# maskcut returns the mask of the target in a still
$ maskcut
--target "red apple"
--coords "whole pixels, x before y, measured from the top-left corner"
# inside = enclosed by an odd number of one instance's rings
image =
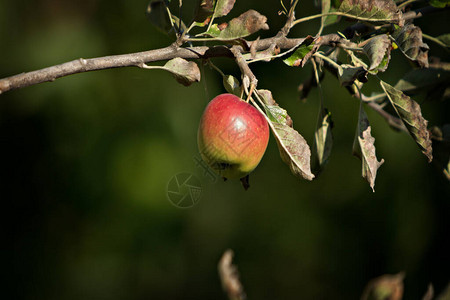
[[[206,108],[201,118],[198,133],[198,145],[200,153],[203,159],[216,173],[225,178],[235,179],[244,177],[256,168],[265,152],[269,138],[269,129],[268,124],[265,118],[256,108],[234,95],[230,94],[221,94],[213,99]]]

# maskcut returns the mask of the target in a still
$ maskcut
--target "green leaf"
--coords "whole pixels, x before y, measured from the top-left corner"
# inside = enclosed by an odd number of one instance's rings
[[[228,25],[223,29],[219,28],[216,24],[212,25],[210,29],[206,34],[209,35],[217,40],[225,40],[223,41],[234,40],[240,38],[245,37],[254,33],[262,29],[265,30],[269,29],[269,28],[266,22],[267,18],[258,12],[254,10],[250,10],[231,20]]]
[[[325,27],[336,23],[340,21],[341,17],[342,16],[334,15],[330,15],[325,17],[324,25]],[[332,7],[329,10],[329,12],[337,12],[337,9]]]
[[[370,186],[374,192],[375,181],[377,173],[378,168],[384,163],[384,159],[378,160],[376,156],[375,142],[375,138],[371,134],[371,127],[369,121],[365,112],[362,103],[360,106],[357,129],[353,145],[353,155],[357,156],[362,162],[362,177],[368,181]]]
[[[438,8],[445,8],[445,7],[450,5],[450,0],[430,0],[429,3],[431,5]]]
[[[262,89],[258,89],[257,92],[258,96],[260,96],[262,101],[263,101],[264,107],[266,114],[272,122],[274,122],[292,127],[292,120],[285,109],[281,108],[278,104],[273,98],[271,91]]]
[[[365,68],[361,66],[357,67],[350,65],[346,64],[342,64],[344,65],[340,65],[340,67],[338,70],[338,77],[339,81],[342,86],[349,86],[351,85],[357,80],[361,82],[366,82],[368,81],[367,77],[367,73],[368,73]]]
[[[445,44],[446,47],[450,47],[450,33],[446,33],[448,34],[444,34],[437,37],[436,38],[444,44]]]
[[[241,90],[240,83],[238,79],[231,75],[223,75],[223,84],[228,93],[235,94],[233,95],[240,96],[241,92]]]
[[[369,71],[372,73],[376,73],[379,71],[383,72],[387,69],[388,63],[390,59],[391,45],[391,41],[387,34],[382,34],[369,39],[366,43],[363,48],[364,52],[368,57],[370,62]]]
[[[172,73],[175,79],[180,83],[186,86],[188,86],[195,82],[199,82],[201,78],[201,74],[199,69],[196,63],[191,61],[187,61],[183,59],[178,57],[171,60],[166,63],[162,68]]]
[[[310,36],[308,36],[301,44],[297,46],[297,48],[292,55],[282,61],[289,66],[304,66],[307,60],[303,58],[305,58],[312,50],[314,46],[313,41],[314,39]]]
[[[315,132],[315,136],[313,149],[315,149],[314,169],[317,175],[324,166],[325,166],[328,161],[331,151],[333,142],[333,138],[332,133],[333,123],[331,117],[331,113],[325,108],[321,106],[320,113],[318,118]]]
[[[230,12],[234,5],[236,0],[217,0],[214,11],[214,18],[225,16]]]
[[[374,279],[369,282],[365,288],[362,296],[360,300],[383,300],[387,299],[392,300],[401,300],[403,296],[403,280],[405,275],[402,271],[401,273],[393,275],[384,275]]]
[[[446,87],[450,86],[450,63],[439,63],[430,65],[429,68],[423,69],[414,69],[406,74],[405,74],[403,78],[399,80],[395,86],[396,89],[400,90],[409,95],[413,95],[422,92],[426,92],[430,91],[435,90],[441,87]]]
[[[281,158],[289,167],[291,171],[295,176],[309,180],[312,180],[315,176],[311,173],[310,162],[311,152],[306,140],[295,130],[289,126],[270,121],[269,124],[277,143]]]
[[[343,0],[339,7],[339,11],[353,16],[361,20],[379,23],[394,23],[398,24],[402,26],[404,22],[401,12],[392,0]]]
[[[399,28],[394,31],[393,36],[397,45],[405,56],[412,61],[416,62],[419,66],[427,68],[429,66],[428,59],[428,52],[429,48],[428,45],[423,42],[422,37],[422,32],[420,28],[412,24],[408,24],[403,27]]]
[[[381,86],[385,92],[394,108],[408,130],[410,134],[431,163],[432,160],[432,147],[429,133],[427,127],[428,122],[422,116],[420,105],[408,96],[383,81],[379,81]]]

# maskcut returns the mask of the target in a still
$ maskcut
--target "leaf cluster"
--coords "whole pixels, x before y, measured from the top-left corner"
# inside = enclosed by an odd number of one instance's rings
[[[252,42],[244,39],[258,31],[268,29],[267,18],[254,10],[249,10],[226,22],[218,23],[217,19],[227,16],[235,4],[235,0],[199,0],[193,20],[186,26],[181,19],[171,13],[168,7],[170,1],[159,0],[150,2],[148,11],[149,19],[162,30],[176,33],[177,45],[181,46],[185,43],[214,42],[229,48],[242,72],[241,80],[224,73],[208,59],[207,63],[222,75],[224,88],[229,92],[242,97],[245,93],[247,97],[266,117],[278,146],[282,160],[287,164],[294,175],[311,181],[323,170],[332,152],[333,137],[332,130],[334,126],[331,114],[322,95],[320,82],[327,71],[338,79],[341,86],[345,88],[361,102],[352,153],[362,161],[362,174],[374,191],[377,171],[385,160],[376,157],[375,139],[365,110],[366,106],[377,111],[394,129],[408,132],[429,161],[433,160],[433,142],[428,123],[422,114],[420,105],[411,97],[417,94],[440,90],[442,96],[447,93],[450,77],[448,63],[442,62],[430,64],[428,56],[429,46],[423,41],[426,36],[405,12],[409,2],[398,6],[393,0],[348,0],[336,1],[326,0],[318,1],[321,11],[319,15],[296,19],[295,12],[297,1],[291,1],[287,7],[281,0],[281,13],[287,16],[286,25],[266,48],[257,50],[259,38]],[[293,128],[292,121],[287,112],[274,100],[271,91],[256,88],[257,80],[248,65],[258,61],[270,61],[281,57],[288,67],[303,67],[309,63],[313,64],[314,72],[311,78],[300,86],[301,98],[306,99],[311,88],[318,87],[320,91],[320,104],[312,151],[300,133]],[[285,37],[294,25],[316,18],[321,17],[320,27],[317,34],[308,36],[281,54],[277,42]],[[379,73],[388,71],[393,51],[399,51],[411,62],[412,70],[395,84],[390,84],[378,78]],[[200,70],[181,58],[163,67],[172,72],[177,80],[186,85],[200,80]],[[355,21],[342,33],[320,34],[329,25],[340,21],[343,17]],[[379,81],[380,93],[369,97],[363,94],[364,84],[370,80]],[[448,50],[449,34],[430,39]],[[444,155],[443,163],[438,164],[448,174],[448,161]],[[431,5],[438,7],[447,6],[441,1],[431,1]],[[193,35],[194,29],[201,31]],[[179,1],[180,9],[183,2]]]

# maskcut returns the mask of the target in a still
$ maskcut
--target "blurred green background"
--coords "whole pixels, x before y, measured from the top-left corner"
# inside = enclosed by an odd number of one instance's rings
[[[280,159],[273,137],[259,167],[251,174],[249,190],[245,192],[238,181],[210,181],[195,164],[194,157],[198,156],[196,140],[198,121],[208,100],[224,91],[217,73],[205,66],[201,82],[185,88],[164,71],[126,68],[79,74],[0,95],[1,193],[6,232],[3,256],[6,279],[4,293],[14,299],[224,299],[215,265],[226,248],[234,249],[243,284],[250,299],[358,299],[369,279],[387,273],[406,272],[405,299],[420,299],[431,281],[439,292],[447,284],[450,272],[449,219],[449,183],[426,159],[409,136],[392,131],[378,115],[366,108],[376,140],[377,156],[387,161],[379,170],[374,194],[361,175],[361,162],[350,154],[357,120],[358,101],[350,97],[333,76],[326,76],[323,84],[326,106],[332,111],[335,125],[333,153],[326,169],[316,180],[309,182],[295,178]],[[149,50],[169,45],[172,40],[152,27],[144,15],[148,1],[102,0],[29,0],[25,1],[0,1],[0,78],[76,59]],[[318,108],[318,93],[314,90],[305,104],[299,101],[296,87],[311,74],[311,66],[291,68],[278,61],[251,64],[262,88],[270,89],[279,103],[289,111],[295,126],[311,146]],[[166,187],[171,177],[181,172],[192,172],[202,181],[203,192],[200,202],[191,209],[177,209],[166,198]],[[237,1],[230,18],[253,7],[268,17],[269,31],[260,32],[261,37],[272,37],[284,23],[279,1]],[[450,123],[448,102],[418,100],[431,126]],[[426,33],[435,36],[448,30],[448,14],[440,13],[416,22]],[[398,51],[394,51],[390,71],[379,76],[393,85],[411,67]],[[290,37],[317,33],[319,21],[313,21],[294,27]],[[231,59],[218,59],[214,62],[227,73],[239,77],[239,70]],[[318,13],[311,1],[301,1],[296,12],[298,17]],[[190,18],[193,1],[184,1],[183,15]],[[343,21],[341,25],[324,29],[326,34],[344,28],[350,23]],[[375,77],[363,92],[379,91]],[[430,55],[446,55],[434,43]]]

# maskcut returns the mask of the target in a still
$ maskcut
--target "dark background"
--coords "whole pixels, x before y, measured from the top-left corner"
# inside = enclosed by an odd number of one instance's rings
[[[316,180],[309,182],[295,178],[279,157],[275,141],[271,138],[268,149],[258,168],[251,174],[249,190],[245,192],[238,181],[211,182],[195,164],[194,157],[198,156],[196,140],[198,122],[207,101],[224,91],[217,73],[205,66],[201,82],[187,88],[180,85],[165,71],[124,68],[79,74],[0,95],[1,196],[6,233],[2,249],[6,279],[3,293],[14,299],[224,299],[215,265],[226,248],[233,248],[248,299],[357,299],[370,279],[386,273],[405,271],[405,299],[420,299],[431,281],[439,292],[448,283],[450,266],[448,237],[450,200],[449,183],[425,157],[407,134],[393,132],[379,115],[366,108],[376,140],[377,156],[387,162],[379,169],[374,194],[361,175],[361,162],[351,154],[359,103],[346,92],[332,76],[326,76],[323,86],[326,106],[332,111],[335,125],[333,153],[326,169]],[[76,59],[140,51],[168,46],[172,40],[152,27],[145,16],[147,1],[103,0],[79,1],[0,1],[0,78]],[[251,64],[261,88],[270,89],[281,106],[288,109],[297,130],[312,144],[318,108],[318,92],[314,90],[305,104],[299,101],[296,87],[311,74],[311,66],[290,69],[281,60]],[[200,202],[191,209],[177,209],[166,198],[166,185],[179,172],[195,173],[202,182],[203,192]],[[281,7],[279,1],[237,1],[230,18],[252,7],[268,17],[270,30],[258,33],[263,37],[273,36],[286,20],[277,14]],[[426,101],[418,97],[425,118],[434,126],[449,123],[449,102]],[[393,85],[411,66],[398,50],[393,53],[390,70],[379,77]],[[416,22],[428,34],[436,36],[448,30],[448,14],[440,13]],[[317,33],[319,21],[313,21],[295,26],[290,35],[299,37]],[[239,77],[239,70],[231,59],[218,59],[214,62],[227,73]],[[319,13],[309,1],[301,1],[297,10],[298,17]],[[372,76],[362,92],[380,91],[376,78]],[[326,28],[324,34],[341,30],[350,24],[344,20],[341,25]],[[446,54],[430,41],[430,56]],[[192,9],[192,1],[185,1],[183,13],[188,19]]]

